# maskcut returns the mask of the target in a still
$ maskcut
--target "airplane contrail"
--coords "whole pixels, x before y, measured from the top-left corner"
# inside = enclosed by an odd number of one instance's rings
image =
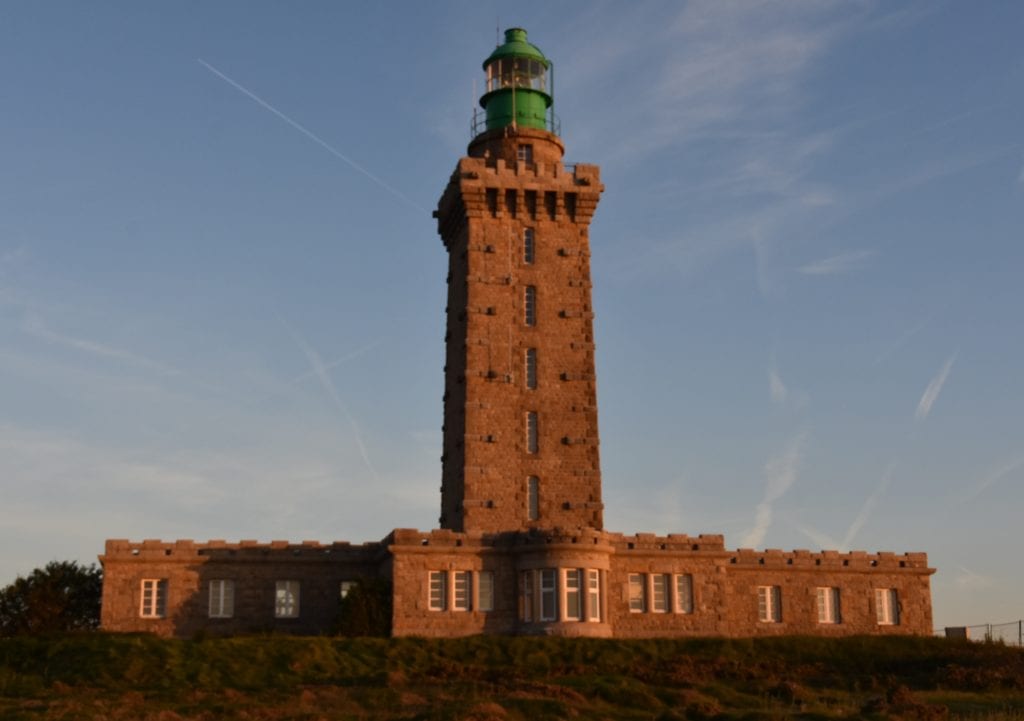
[[[294,120],[257,95],[202,59],[197,57],[197,61],[211,72],[284,121],[311,140],[316,143],[360,173],[410,206],[420,212],[427,213],[428,211],[392,186],[366,169],[298,122]]]

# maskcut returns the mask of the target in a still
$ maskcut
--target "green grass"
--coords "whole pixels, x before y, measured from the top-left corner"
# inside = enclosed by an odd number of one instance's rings
[[[272,636],[167,641],[144,635],[93,634],[0,639],[0,719],[90,719],[174,721],[237,719],[332,721],[344,719],[522,721],[568,718],[621,720],[736,719],[963,719],[1024,721],[1024,650],[931,638],[858,637],[842,639],[799,637],[760,639],[620,640],[478,637],[448,640],[299,638]]]

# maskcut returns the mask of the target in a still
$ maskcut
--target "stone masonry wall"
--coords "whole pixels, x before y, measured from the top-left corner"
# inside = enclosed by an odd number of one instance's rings
[[[108,540],[101,561],[104,571],[101,626],[106,631],[149,632],[164,636],[188,637],[201,630],[218,635],[270,631],[300,634],[329,633],[338,613],[341,582],[380,575],[387,556],[381,543],[354,545],[346,543],[323,544],[312,542],[296,544],[280,541],[264,544],[246,540],[232,545],[219,540],[200,544],[187,539],[174,542]],[[229,580],[234,582],[234,610],[231,618],[209,618],[209,587],[213,580]],[[162,618],[141,617],[142,583],[144,579],[166,580],[166,611]],[[275,618],[276,581],[299,581],[299,615],[295,618]]]

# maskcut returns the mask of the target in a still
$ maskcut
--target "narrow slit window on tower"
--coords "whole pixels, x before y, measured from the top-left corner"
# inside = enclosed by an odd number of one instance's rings
[[[533,227],[524,228],[523,237],[523,260],[524,264],[533,264],[535,257],[535,232]]]
[[[493,217],[497,217],[498,203],[498,190],[495,188],[486,188],[486,201],[489,214]]]
[[[539,478],[536,476],[530,476],[527,480],[527,516],[529,521],[535,521],[539,519]]]
[[[525,354],[525,375],[526,387],[531,390],[537,388],[537,348],[527,348]]]
[[[537,190],[526,190],[524,195],[527,214],[530,218],[535,220],[537,216]]]
[[[517,213],[517,191],[514,189],[507,189],[505,192],[505,202],[506,210],[511,218],[515,218]]]
[[[534,410],[526,413],[526,436],[527,452],[531,454],[537,454],[539,445],[538,440],[538,414]]]
[[[531,327],[536,325],[536,286],[526,286],[524,293],[524,324]]]
[[[533,146],[530,144],[520,144],[517,148],[517,160],[529,163],[533,163]]]

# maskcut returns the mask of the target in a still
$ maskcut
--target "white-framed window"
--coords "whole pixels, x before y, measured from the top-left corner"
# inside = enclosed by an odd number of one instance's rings
[[[527,622],[531,621],[535,618],[534,607],[535,603],[534,582],[534,575],[533,571],[528,570],[522,572],[520,576],[521,585],[522,619]]]
[[[669,609],[669,600],[670,576],[666,574],[653,574],[652,577],[651,611],[658,613],[666,613]]]
[[[582,587],[582,578],[583,572],[579,569],[564,569],[564,616],[565,620],[581,620],[583,616],[582,599],[583,601]]]
[[[468,611],[471,607],[471,598],[472,590],[471,573],[468,571],[457,571],[453,573],[453,610],[458,611]]]
[[[816,592],[817,611],[819,624],[837,624],[841,622],[840,599],[840,592],[839,588],[833,587],[817,587]]]
[[[601,571],[594,569],[587,570],[587,617],[589,621],[598,622],[601,620]]]
[[[525,423],[526,421],[526,444],[527,452],[531,454],[538,454],[539,447],[538,414],[536,411],[530,411],[526,413]]]
[[[765,623],[780,623],[782,619],[781,610],[781,587],[777,586],[760,586],[757,588],[758,604],[758,621]]]
[[[527,518],[531,521],[535,521],[539,519],[539,478],[536,476],[530,476],[527,480]]]
[[[537,348],[529,348],[525,350],[524,366],[525,384],[527,388],[532,390],[537,388]]]
[[[900,621],[899,616],[899,609],[898,594],[896,589],[888,588],[883,589],[874,589],[875,593],[875,601],[876,619],[878,625],[899,625]]]
[[[529,163],[533,162],[533,148],[531,144],[519,144],[517,148],[517,160]]]
[[[557,576],[556,569],[542,569],[539,574],[540,578],[540,621],[553,621],[557,619]]]
[[[524,293],[524,322],[526,326],[536,326],[536,321],[537,302],[536,295],[536,286],[525,286]]]
[[[164,618],[166,614],[166,607],[168,583],[168,579],[142,579],[141,584],[140,616],[144,618]]]
[[[447,603],[447,571],[431,571],[429,574],[429,609],[433,611],[442,611],[446,609]]]
[[[494,611],[494,573],[490,571],[482,571],[477,574],[478,579],[477,584],[477,610],[484,612]]]
[[[299,581],[293,580],[280,580],[276,582],[275,605],[275,616],[278,618],[297,618],[299,615],[300,603],[300,585]]]
[[[693,582],[691,574],[677,574],[675,577],[675,589],[674,608],[677,613],[689,614],[693,612]]]
[[[533,227],[524,228],[523,235],[523,264],[533,264],[535,259],[535,232]]]
[[[631,613],[642,613],[647,610],[646,587],[646,574],[628,574],[628,589],[629,609]]]
[[[209,593],[208,614],[210,618],[232,618],[234,613],[235,584],[233,580],[225,579],[219,579],[209,581]]]
[[[345,599],[356,585],[356,581],[347,580],[345,581],[341,581],[339,587],[339,595],[340,599]]]

